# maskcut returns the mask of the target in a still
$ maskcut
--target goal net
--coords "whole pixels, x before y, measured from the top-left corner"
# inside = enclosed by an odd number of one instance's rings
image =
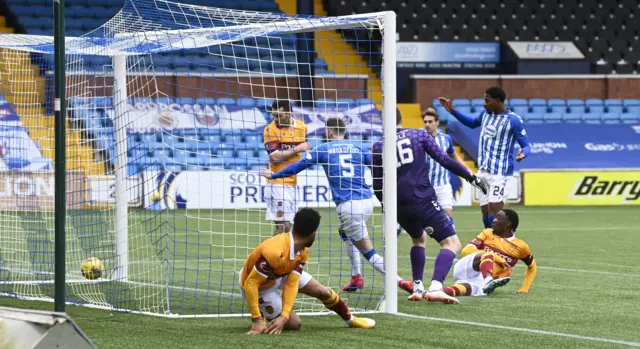
[[[273,122],[272,101],[290,101],[295,122],[307,124],[301,136],[313,147],[326,142],[325,121],[333,117],[343,118],[347,126],[346,138],[368,150],[384,135],[395,140],[395,13],[379,13],[337,17],[311,17],[215,8],[157,0],[127,0],[120,12],[102,26],[80,37],[66,37],[67,154],[54,153],[53,38],[48,36],[0,34],[0,153],[0,294],[24,299],[53,300],[54,270],[54,171],[67,171],[66,256],[67,302],[71,304],[164,316],[208,316],[247,315],[248,311],[239,286],[239,273],[249,252],[274,233],[274,223],[266,218],[265,190],[269,185],[259,172],[270,165],[263,132]],[[395,217],[392,209],[382,215],[379,201],[367,226],[375,249],[387,258],[387,268],[394,276],[385,278],[360,257],[358,267],[353,267],[339,233],[339,219],[322,163],[298,174],[295,199],[298,207],[317,207],[323,218],[306,270],[321,283],[340,292],[350,308],[359,311],[377,311],[386,296],[388,309],[395,308],[395,230]],[[83,259],[100,258],[106,270],[97,280],[85,280],[80,269]],[[299,294],[294,310],[303,313],[326,312],[321,301]],[[385,180],[395,181],[395,149],[385,147]],[[341,292],[358,268],[365,279],[364,287],[353,293]],[[66,156],[67,169],[52,168],[54,156]],[[282,141],[279,146],[288,147],[301,140]],[[272,214],[282,218],[287,213],[277,208]],[[393,195],[396,184],[384,187]],[[366,180],[371,184],[371,173],[367,169]]]

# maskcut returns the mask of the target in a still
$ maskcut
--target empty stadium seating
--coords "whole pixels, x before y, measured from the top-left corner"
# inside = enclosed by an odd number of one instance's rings
[[[538,98],[526,99],[518,98],[505,101],[509,108],[522,117],[525,123],[535,124],[540,123],[579,123],[612,124],[635,124],[640,123],[640,99],[628,99],[624,100],[614,99],[588,99],[584,100],[578,99],[551,99],[547,100]],[[468,114],[476,114],[483,111],[483,99],[453,99],[453,104],[458,111]],[[455,122],[456,120],[434,98],[432,102],[444,122]]]
[[[294,37],[281,37],[249,39],[239,42],[198,51],[194,50],[158,54],[146,59],[145,65],[153,65],[157,71],[207,73],[224,72],[228,70],[256,71],[280,74],[297,74],[297,68]],[[125,0],[66,0],[65,19],[67,36],[79,36],[98,28],[119,11]],[[9,7],[27,33],[38,35],[52,35],[53,31],[52,2],[44,0],[7,0]],[[272,0],[185,0],[184,3],[247,10],[278,12],[278,5]],[[74,65],[68,69],[96,70],[100,71],[111,70],[111,63],[107,57],[84,57],[84,66]],[[331,73],[323,60],[315,60],[314,65],[317,74]],[[52,64],[52,58],[48,57],[48,64]]]
[[[479,42],[510,41],[573,41],[585,55],[596,67],[598,73],[608,73],[612,71],[619,73],[629,73],[639,71],[640,43],[637,39],[640,32],[640,23],[636,18],[640,12],[640,5],[634,0],[583,1],[571,0],[556,1],[552,0],[510,1],[482,0],[405,0],[400,1],[378,0],[363,1],[357,0],[329,0],[324,2],[330,15],[348,15],[358,13],[392,10],[397,13],[397,31],[401,41]],[[368,47],[360,52],[367,52]]]

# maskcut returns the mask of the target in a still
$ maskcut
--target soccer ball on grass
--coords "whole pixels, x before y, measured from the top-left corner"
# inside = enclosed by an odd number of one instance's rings
[[[94,257],[90,257],[92,258],[85,259],[82,264],[81,268],[81,272],[83,276],[87,279],[91,280],[95,280],[101,277],[104,273],[105,269],[103,264],[100,259]]]

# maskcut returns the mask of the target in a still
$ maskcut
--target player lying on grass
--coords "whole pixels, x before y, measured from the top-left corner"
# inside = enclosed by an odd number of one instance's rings
[[[433,187],[428,178],[429,164],[426,159],[427,155],[448,170],[465,179],[486,194],[487,188],[484,183],[442,151],[434,139],[424,130],[402,128],[402,116],[399,110],[396,111],[397,139],[395,146],[397,157],[397,203],[398,223],[412,237],[413,243],[410,254],[414,282],[400,282],[400,287],[411,293],[409,300],[419,301],[427,296],[431,299],[436,299],[446,303],[458,303],[457,299],[443,292],[443,283],[461,246],[460,241],[452,224],[437,202],[437,197]],[[422,283],[424,268],[426,261],[425,251],[426,235],[426,230],[429,236],[438,242],[441,248],[436,259],[431,284],[426,292]],[[383,203],[383,161],[382,156],[383,140],[375,143],[373,147],[372,166],[374,191],[379,200]]]
[[[368,234],[367,223],[373,213],[373,200],[370,186],[366,183],[365,174],[365,167],[370,165],[370,153],[364,150],[361,144],[345,139],[346,127],[344,121],[339,118],[329,118],[326,122],[326,135],[330,142],[322,144],[310,151],[298,162],[276,173],[266,170],[262,170],[262,175],[268,179],[276,179],[294,176],[300,172],[316,164],[321,164],[328,179],[333,199],[336,205],[340,222],[339,234],[345,243],[347,253],[350,259],[352,267],[352,277],[349,283],[342,290],[349,292],[353,292],[364,287],[364,281],[360,268],[360,252],[378,272],[384,273],[384,261],[374,248]]]
[[[498,212],[492,224],[492,228],[485,229],[469,244],[462,251],[462,258],[454,265],[454,275],[455,285],[442,289],[450,296],[482,296],[490,294],[497,288],[505,285],[509,282],[512,271],[518,260],[522,260],[527,266],[524,283],[517,294],[527,294],[536,274],[536,263],[532,255],[528,244],[517,238],[514,233],[519,225],[519,218],[515,210],[505,209]]]
[[[352,315],[346,305],[334,291],[313,279],[310,274],[303,271],[303,267],[308,259],[308,248],[313,244],[320,221],[320,216],[318,212],[309,208],[303,208],[294,216],[292,232],[278,234],[264,241],[253,250],[247,258],[240,273],[240,287],[250,309],[252,317],[252,326],[248,334],[257,334],[261,333],[278,334],[285,330],[298,330],[301,326],[301,319],[292,309],[298,291],[322,301],[326,308],[335,312],[346,322],[349,327],[358,328],[371,328],[375,326],[375,320],[364,318],[357,318]],[[270,322],[265,325],[263,317]]]

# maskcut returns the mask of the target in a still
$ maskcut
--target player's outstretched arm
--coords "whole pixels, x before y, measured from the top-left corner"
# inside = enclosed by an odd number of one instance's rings
[[[515,293],[520,294],[526,294],[528,293],[533,281],[535,278],[537,271],[537,264],[535,260],[534,261],[532,255],[527,268],[525,272],[525,279],[521,288]],[[525,263],[527,263],[527,260],[524,260]]]
[[[521,148],[515,159],[518,161],[520,161],[526,157],[528,157],[530,153],[530,145],[528,137],[522,119],[518,116],[513,115],[511,119],[511,124],[516,140]]]
[[[444,153],[433,138],[429,136],[426,132],[422,131],[421,130],[420,139],[422,143],[423,149],[429,156],[441,165],[455,174],[468,180],[468,181],[472,180],[475,176],[455,161],[451,159],[448,155]]]
[[[459,121],[466,126],[472,128],[476,128],[482,125],[482,115],[485,113],[481,113],[475,117],[468,116],[455,110],[451,102],[451,100],[444,97],[439,97],[438,99],[442,106],[453,116]]]
[[[263,176],[272,179],[286,178],[287,177],[293,176],[306,169],[314,165],[314,162],[310,161],[305,157],[301,160],[293,164],[278,172],[271,174],[268,172],[262,172]]]

